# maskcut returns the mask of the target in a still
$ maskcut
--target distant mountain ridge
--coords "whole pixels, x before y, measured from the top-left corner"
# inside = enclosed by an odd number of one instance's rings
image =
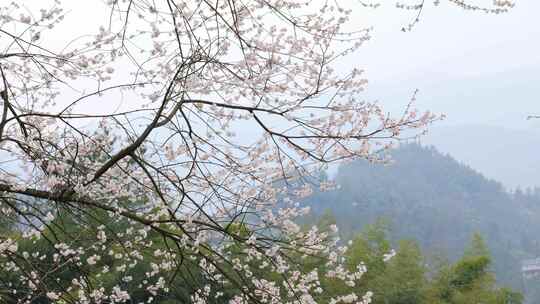
[[[451,154],[456,159],[471,166],[489,178],[499,181],[508,189],[535,187],[540,187],[540,127],[523,130],[514,129],[497,126],[477,125],[462,125],[458,126],[433,126],[427,136],[421,139],[422,143],[435,146],[440,151]]]
[[[510,193],[497,181],[491,180],[448,155],[442,154],[433,147],[427,147],[416,144],[406,144],[392,152],[393,164],[388,166],[362,161],[358,161],[341,166],[336,174],[335,180],[341,188],[330,192],[318,192],[304,203],[311,206],[315,215],[320,215],[329,210],[334,214],[344,237],[349,237],[366,225],[381,217],[389,220],[392,225],[391,236],[394,240],[403,239],[412,239],[417,240],[425,252],[442,253],[454,260],[465,248],[474,232],[480,232],[485,238],[494,258],[494,269],[500,282],[521,289],[520,260],[540,256],[540,187],[534,191]]]

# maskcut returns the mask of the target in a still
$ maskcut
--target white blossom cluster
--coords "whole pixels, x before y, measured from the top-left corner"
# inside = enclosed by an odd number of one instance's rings
[[[65,37],[65,47],[53,46],[47,37],[57,37],[66,13],[59,0],[42,0],[43,9],[14,2],[0,3],[0,181],[0,229],[8,233],[0,235],[0,277],[0,290],[16,303],[48,302],[62,304],[156,303],[185,291],[185,302],[204,303],[370,303],[374,294],[358,287],[367,270],[364,264],[350,266],[345,258],[348,247],[340,245],[337,226],[304,228],[297,221],[310,210],[297,203],[317,190],[328,191],[338,187],[328,182],[313,183],[313,175],[333,162],[361,158],[373,161],[386,161],[377,151],[388,149],[405,134],[421,135],[429,124],[442,116],[413,109],[416,92],[406,110],[394,116],[362,96],[367,84],[362,68],[338,69],[336,63],[357,51],[371,36],[371,27],[348,31],[354,7],[337,2],[298,0],[201,1],[176,0],[106,0],[109,23],[97,25],[96,30],[82,37]],[[325,281],[343,286],[344,294],[329,299],[325,298]],[[507,1],[496,1],[490,12],[504,12],[514,5]],[[461,1],[448,0],[466,9],[477,8]],[[360,1],[359,8],[380,6]],[[397,5],[420,11],[421,6]],[[391,252],[383,257],[386,262],[396,253]]]

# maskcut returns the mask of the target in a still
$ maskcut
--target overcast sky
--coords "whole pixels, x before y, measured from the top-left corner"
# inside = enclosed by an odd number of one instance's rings
[[[347,59],[364,67],[370,84],[366,94],[395,110],[402,108],[417,87],[420,91],[416,105],[421,109],[447,114],[447,120],[431,126],[430,135],[421,142],[432,144],[490,178],[501,181],[507,188],[540,186],[540,120],[526,120],[527,115],[540,113],[540,1],[528,0],[518,0],[516,6],[511,12],[501,15],[488,15],[476,12],[466,12],[448,4],[443,4],[439,7],[428,6],[421,17],[421,21],[412,32],[403,33],[399,30],[413,19],[414,15],[387,5],[368,14],[357,12],[356,23],[374,25],[373,39],[365,45],[355,57]],[[492,1],[476,1],[490,5]]]
[[[357,0],[340,0],[340,4],[354,8],[352,27],[374,26],[373,38],[360,51],[343,62],[348,68],[352,63],[365,69],[370,83],[366,96],[397,110],[407,103],[414,89],[420,89],[417,107],[448,115],[448,120],[443,124],[486,124],[523,129],[540,128],[540,121],[526,121],[526,115],[540,113],[540,94],[536,87],[540,79],[540,0],[515,0],[516,6],[510,13],[498,15],[488,15],[484,13],[465,11],[444,1],[436,8],[431,0],[427,0],[420,22],[411,32],[403,33],[400,29],[412,21],[417,13],[395,8],[395,1],[381,1],[382,6],[375,10],[363,8]],[[105,24],[109,16],[99,1],[63,1],[70,11],[65,21],[71,35],[75,32],[86,33],[91,32],[101,24]],[[468,0],[481,5],[490,6],[493,0]],[[404,0],[403,3],[415,4],[418,0]],[[40,1],[26,0],[29,5]]]
[[[508,129],[526,130],[540,135],[540,120],[526,120],[527,115],[540,113],[540,0],[516,0],[517,6],[507,14],[495,15],[465,11],[443,1],[439,7],[434,7],[431,0],[427,0],[421,19],[412,32],[403,33],[400,29],[415,19],[416,13],[395,8],[395,1],[382,1],[382,6],[375,10],[363,8],[356,0],[341,0],[340,4],[352,7],[354,16],[351,26],[355,28],[374,26],[373,38],[357,53],[342,62],[342,67],[349,68],[353,64],[365,70],[370,83],[366,94],[367,100],[378,100],[389,109],[398,111],[403,109],[415,88],[420,90],[417,101],[417,108],[447,114],[447,120],[432,127],[432,132],[436,132],[438,128],[469,125],[502,127]],[[455,145],[443,149],[482,172],[509,185],[524,184],[533,180],[540,180],[540,175],[532,164],[540,168],[540,158],[528,159],[519,164],[510,163],[504,149],[497,154],[485,144],[475,148],[472,142],[460,144],[461,138],[444,141]],[[94,32],[99,25],[106,24],[109,16],[99,1],[64,1],[71,13],[67,15],[64,26],[73,35]],[[478,155],[491,152],[493,159],[483,164],[466,155]],[[522,143],[520,150],[539,151],[538,141]],[[518,181],[516,176],[526,168],[534,168],[530,175]],[[487,171],[498,162],[506,162],[505,169],[494,167],[494,174]],[[469,0],[489,6],[493,0]],[[39,0],[24,0],[29,5],[39,3]],[[485,147],[486,151],[468,151]],[[58,35],[58,41],[65,39],[64,35]],[[409,0],[404,3],[415,3]]]
[[[448,117],[446,124],[484,124],[497,125],[513,128],[540,128],[540,123],[524,120],[529,113],[540,113],[540,91],[538,87],[540,79],[540,1],[528,0],[518,0],[516,6],[510,13],[501,15],[488,15],[476,12],[465,12],[448,4],[435,7],[430,4],[424,11],[420,22],[412,32],[402,33],[399,29],[415,17],[389,5],[373,12],[368,20],[375,28],[374,37],[361,51],[356,60],[365,67],[370,83],[369,95],[391,105],[405,102],[415,88],[420,89],[418,104],[421,108],[446,113]],[[492,1],[477,1],[477,3],[485,3],[489,5]]]

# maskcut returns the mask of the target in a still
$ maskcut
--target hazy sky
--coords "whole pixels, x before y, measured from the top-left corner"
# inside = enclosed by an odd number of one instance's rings
[[[515,0],[516,6],[509,14],[489,15],[479,12],[465,11],[444,1],[436,8],[431,0],[427,0],[420,22],[411,32],[403,33],[400,29],[414,19],[416,13],[395,8],[395,1],[382,1],[379,9],[367,9],[362,7],[357,0],[340,0],[340,4],[354,9],[352,27],[356,28],[374,26],[373,38],[360,51],[343,62],[349,68],[351,63],[365,69],[370,83],[366,96],[370,99],[376,99],[393,109],[401,109],[416,88],[421,89],[417,104],[419,108],[447,114],[448,118],[445,124],[488,124],[516,128],[531,128],[535,125],[540,129],[540,122],[525,121],[526,116],[533,113],[540,113],[540,92],[535,88],[540,79],[540,1],[530,0]],[[108,11],[97,1],[63,1],[70,11],[64,23],[70,34],[90,32],[108,21]],[[488,6],[492,5],[492,0],[467,0],[473,3]],[[38,0],[26,0],[27,6],[36,6]],[[403,3],[413,4],[420,0],[404,0]]]
[[[395,8],[395,1],[382,1],[382,6],[375,10],[363,8],[357,0],[341,0],[340,4],[349,6],[354,9],[353,28],[373,26],[373,38],[355,54],[342,62],[342,67],[349,68],[353,64],[364,69],[370,82],[366,95],[367,100],[378,100],[390,110],[400,111],[407,103],[413,91],[419,89],[417,108],[447,114],[447,120],[432,126],[432,133],[447,126],[488,125],[510,129],[526,130],[540,135],[540,120],[525,120],[528,115],[540,112],[540,0],[516,0],[516,7],[506,14],[496,15],[465,11],[443,1],[439,7],[434,7],[431,0],[427,0],[421,19],[412,32],[403,33],[400,29],[415,19],[416,13]],[[458,138],[452,138],[444,142],[453,144],[442,149],[475,168],[510,185],[523,184],[523,180],[532,180],[535,176],[529,176],[517,182],[516,178],[524,168],[533,168],[531,161],[540,169],[540,156],[515,165],[508,161],[507,151],[497,152],[484,144],[485,151],[467,151],[479,148]],[[98,1],[64,1],[70,11],[63,26],[69,36],[92,32],[108,21],[108,13]],[[489,164],[475,163],[474,158],[466,156],[491,153],[492,160]],[[520,143],[520,150],[540,151],[538,141]],[[505,162],[504,168],[493,168],[499,175],[490,174],[487,169],[492,163]],[[39,7],[39,0],[24,0],[27,7]],[[469,0],[479,4],[491,5],[493,0]],[[66,35],[57,35],[58,42],[64,41]],[[539,182],[534,184],[540,184],[540,171],[536,176]],[[404,3],[416,3],[408,0]]]
[[[447,3],[436,8],[430,3],[421,17],[421,21],[412,32],[404,33],[398,30],[415,16],[388,5],[374,12],[368,21],[375,26],[374,38],[361,51],[357,59],[366,69],[371,84],[369,94],[385,103],[398,104],[405,102],[415,88],[420,89],[418,104],[421,108],[446,113],[448,117],[447,124],[459,124],[468,123],[498,125],[513,128],[532,128],[534,123],[524,119],[530,113],[540,113],[540,92],[537,88],[540,80],[540,1],[528,0],[517,0],[517,5],[510,13],[501,15],[488,15],[477,12],[465,12]],[[492,1],[476,1],[489,5]]]
[[[526,120],[527,115],[540,113],[540,1],[520,0],[511,12],[501,15],[487,15],[476,12],[465,12],[447,4],[437,8],[430,5],[424,12],[419,23],[412,32],[404,33],[399,30],[403,25],[407,25],[414,16],[389,6],[374,13],[369,20],[375,27],[374,37],[360,52],[355,60],[365,67],[370,84],[367,92],[369,96],[394,109],[398,109],[404,105],[416,87],[420,90],[417,102],[418,107],[447,115],[446,121],[432,125],[429,136],[421,141],[431,144],[491,178],[501,181],[507,188],[540,186],[540,120]],[[492,1],[476,1],[488,4]]]

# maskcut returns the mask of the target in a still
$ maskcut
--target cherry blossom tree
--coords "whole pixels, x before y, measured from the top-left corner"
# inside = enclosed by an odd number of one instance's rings
[[[0,4],[0,71],[1,75],[0,138],[0,299],[17,303],[91,303],[158,302],[181,287],[188,290],[187,302],[272,303],[370,303],[372,293],[353,289],[366,270],[362,264],[346,268],[343,253],[348,249],[337,241],[334,225],[327,231],[300,228],[294,220],[309,211],[296,205],[296,199],[311,194],[310,176],[332,162],[358,158],[380,161],[380,153],[401,137],[421,134],[429,123],[441,118],[429,112],[418,113],[411,104],[395,116],[384,111],[379,104],[361,99],[367,82],[361,69],[353,67],[345,71],[335,65],[340,59],[354,53],[371,36],[371,29],[351,29],[351,13],[358,9],[374,9],[379,5],[360,2],[278,0],[216,1],[158,0],[106,0],[109,23],[82,37],[66,37],[62,49],[52,45],[49,40],[67,13],[59,1],[40,1],[41,8],[25,6],[23,1]],[[496,1],[488,8],[457,0],[447,0],[460,8],[495,13],[505,12],[514,5],[507,1]],[[326,299],[320,283],[322,275],[351,288],[343,295]],[[413,5],[397,4],[401,8],[418,13],[406,30],[412,30],[427,2]],[[297,264],[304,258],[319,259],[324,267],[308,269]]]

